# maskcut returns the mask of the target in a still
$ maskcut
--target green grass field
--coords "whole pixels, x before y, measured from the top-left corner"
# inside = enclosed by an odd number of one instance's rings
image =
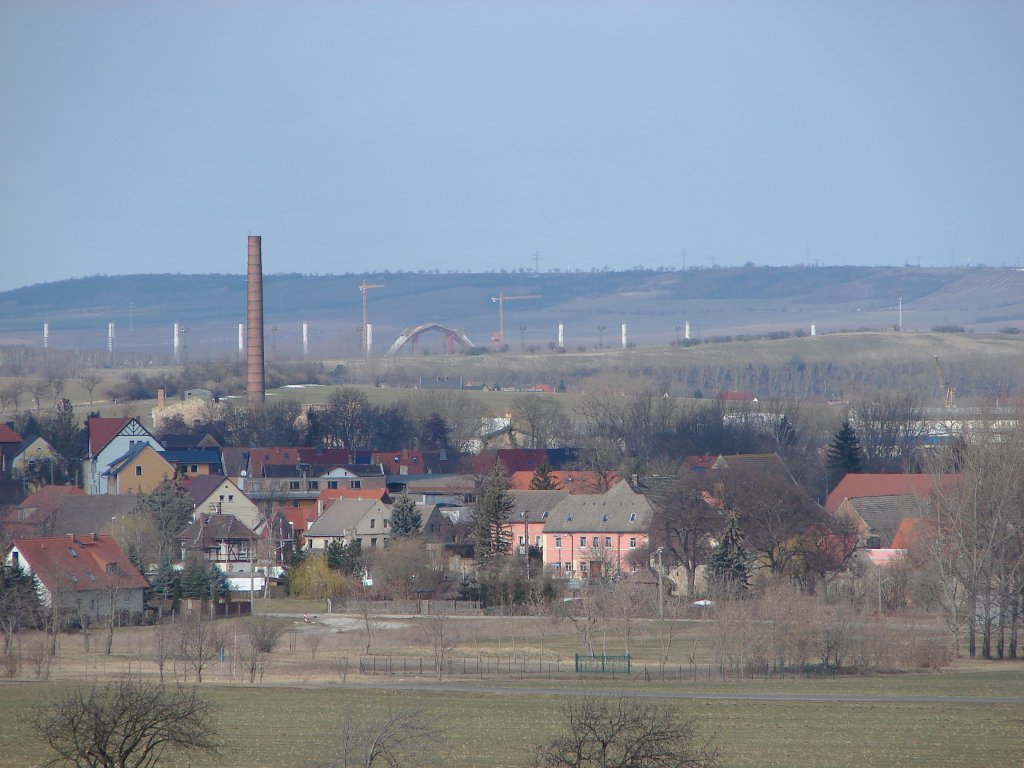
[[[446,764],[452,768],[528,766],[534,747],[556,731],[562,696],[466,692],[402,691],[363,687],[231,687],[210,685],[203,689],[218,709],[217,724],[225,746],[218,758],[200,758],[191,765],[231,768],[317,766],[328,760],[345,723],[379,718],[390,710],[408,704],[423,707],[440,732]],[[713,734],[723,751],[724,766],[794,767],[933,766],[981,767],[1019,765],[1024,758],[1024,741],[1019,737],[1024,718],[1019,705],[782,702],[716,701],[672,701],[670,705],[697,719],[707,734]],[[55,683],[0,685],[0,766],[39,765],[46,752],[23,717],[57,688]],[[898,690],[946,692],[945,675],[919,675],[878,679]],[[975,678],[1003,678],[1004,671],[975,672]],[[1024,677],[1013,671],[1017,690],[1024,690]]]

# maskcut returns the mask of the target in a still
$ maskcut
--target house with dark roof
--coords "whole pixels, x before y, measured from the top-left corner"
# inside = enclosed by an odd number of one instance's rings
[[[85,531],[90,532],[110,532],[119,527],[119,521],[132,514],[137,497],[130,494],[123,495],[109,494],[92,496],[88,495],[66,494],[60,498],[56,512],[47,535],[63,535]]]
[[[164,449],[162,456],[174,469],[176,477],[189,478],[204,475],[222,475],[221,453],[219,448]]]
[[[252,530],[233,515],[201,512],[178,537],[181,547],[182,560],[186,560],[191,556],[197,556],[206,561],[214,564],[226,574],[252,573],[257,555],[257,536]]]
[[[623,481],[602,495],[569,495],[550,510],[543,532],[543,561],[549,572],[569,577],[605,577],[637,569],[630,557],[639,550],[644,551],[649,545],[649,534],[654,511],[650,501]]]
[[[311,550],[323,550],[331,540],[342,540],[349,543],[358,539],[364,550],[385,546],[388,539],[388,531],[390,520],[390,507],[379,500],[373,499],[338,499],[325,509],[323,514],[314,523],[310,524],[305,534],[306,547]]]
[[[204,513],[210,514],[216,513],[232,515],[255,531],[260,522],[260,511],[257,505],[229,478],[219,475],[200,475],[183,481],[182,485],[188,493],[193,504],[194,516]]]
[[[142,613],[143,597],[147,583],[112,536],[92,533],[53,537],[15,539],[6,554],[6,563],[31,571],[40,583],[40,595],[44,604],[93,621],[124,612],[133,615]]]
[[[925,517],[930,509],[928,500],[912,494],[889,495],[845,498],[835,513],[836,517],[851,521],[858,532],[861,546],[871,549],[890,548],[897,532],[904,520]]]
[[[123,455],[113,460],[104,471],[100,477],[104,482],[107,494],[149,493],[156,489],[160,484],[174,476],[174,468],[153,445],[147,442],[137,442]]]
[[[12,476],[22,476],[26,474],[31,474],[34,469],[44,466],[59,456],[45,438],[37,435],[33,435],[25,438],[12,452],[8,465]]]
[[[527,547],[534,548],[539,555],[543,548],[543,530],[548,520],[550,512],[569,495],[569,490],[510,490],[509,494],[513,501],[513,506],[509,513],[508,526],[514,552],[523,555],[528,553]]]
[[[88,455],[83,461],[83,488],[89,494],[105,494],[109,492],[107,486],[110,476],[105,474],[112,463],[128,454],[139,443],[149,443],[157,451],[162,451],[163,447],[149,431],[135,418],[117,418],[89,417],[87,421],[88,441]]]

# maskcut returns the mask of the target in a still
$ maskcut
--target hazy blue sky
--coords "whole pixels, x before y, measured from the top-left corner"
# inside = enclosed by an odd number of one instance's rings
[[[687,266],[779,263],[1018,264],[1024,253],[1024,2],[513,2],[52,2],[5,0],[0,5],[0,288],[96,273],[244,271],[246,234],[263,234],[266,271],[331,272],[433,268],[466,270],[530,267],[538,250],[542,269],[680,265],[684,248]]]

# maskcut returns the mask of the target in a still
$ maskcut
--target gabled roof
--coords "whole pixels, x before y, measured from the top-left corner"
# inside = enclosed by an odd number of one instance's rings
[[[48,485],[37,490],[25,498],[17,507],[21,510],[35,509],[51,514],[56,512],[63,497],[71,495],[76,496],[82,496],[86,495],[83,490],[75,486],[53,485]]]
[[[131,563],[127,556],[111,535],[105,534],[71,535],[72,536],[17,539],[13,542],[24,561],[50,592],[71,589],[80,592],[114,588],[129,589],[139,589],[147,587],[147,582]]]
[[[726,469],[738,469],[771,475],[779,475],[790,476],[788,469],[777,453],[766,453],[764,454],[752,454],[722,455],[717,458],[713,465],[713,469],[717,470]]]
[[[497,459],[503,463],[509,473],[521,471],[533,471],[547,462],[547,451],[543,449],[498,449],[496,453]]]
[[[847,498],[839,508],[849,507],[866,523],[869,529],[881,537],[883,546],[889,545],[902,521],[907,518],[919,518],[927,514],[928,502],[913,494]]]
[[[338,499],[325,509],[320,518],[310,524],[305,536],[317,536],[340,537],[347,535],[375,506],[380,505],[386,512],[386,507],[379,500]]]
[[[918,517],[908,517],[901,521],[892,540],[891,546],[895,549],[901,549],[906,550],[912,548],[922,536],[934,530],[932,523],[928,518]]]
[[[647,498],[633,490],[628,483],[620,483],[603,495],[569,495],[551,510],[543,532],[599,532],[646,533],[649,529],[654,510]]]
[[[9,426],[5,423],[0,423],[0,443],[18,444],[22,441],[22,437]]]
[[[296,465],[301,461],[298,447],[282,446],[269,446],[265,447],[253,446],[248,449],[248,469],[251,477],[264,477],[263,468],[268,465]]]
[[[351,455],[350,451],[344,448],[300,447],[297,449],[300,459],[303,463],[325,465],[343,465],[351,462]]]
[[[56,515],[50,532],[57,536],[77,532],[107,531],[111,528],[112,518],[122,518],[132,513],[137,497],[132,494],[113,494],[91,495],[66,494],[61,497]]]
[[[128,452],[111,462],[102,474],[105,477],[113,477],[117,475],[127,467],[131,462],[148,449],[157,457],[166,464],[169,471],[173,472],[173,468],[156,448],[148,442],[139,442],[130,448]]]
[[[249,449],[245,447],[223,447],[221,451],[222,463],[225,475],[232,477],[239,477],[243,471],[248,472]]]
[[[179,534],[178,538],[182,543],[185,549],[206,549],[216,546],[216,542],[229,540],[236,541],[249,541],[257,539],[256,534],[236,517],[230,514],[201,513]]]
[[[568,490],[511,490],[510,495],[513,500],[513,506],[509,516],[509,523],[542,523],[546,522],[552,509],[570,495]]]
[[[946,489],[959,482],[960,474],[950,474],[941,476],[941,480],[930,474],[858,474],[848,473],[829,494],[824,507],[827,512],[834,513],[845,498],[911,494],[923,498],[929,498],[938,481],[942,488]]]
[[[391,476],[388,480],[388,485],[398,489],[403,486],[409,494],[438,493],[472,493],[476,488],[473,476],[465,474],[437,474],[411,475]]]
[[[713,469],[718,456],[706,455],[692,455],[684,457],[682,463],[682,467],[694,471],[708,471]]]
[[[199,506],[204,501],[225,482],[229,482],[236,490],[238,494],[244,496],[243,492],[228,478],[222,475],[214,475],[200,475],[181,481],[181,485],[187,490],[194,506]]]
[[[618,483],[620,479],[618,475],[614,473],[603,474],[598,472],[583,470],[561,470],[551,472],[550,475],[557,489],[567,491],[572,494],[601,494]],[[534,471],[518,471],[511,475],[510,490],[529,490]]]
[[[160,435],[159,440],[160,444],[167,450],[208,449],[215,449],[219,450],[221,447],[215,438],[208,433],[197,433],[168,433]]]
[[[13,460],[30,448],[36,441],[42,441],[50,451],[54,451],[52,447],[46,439],[38,435],[30,435],[22,440],[20,444],[9,453]]]
[[[103,449],[132,419],[128,418],[98,417],[89,417],[87,421],[87,428],[89,436],[89,451],[91,456],[97,456]]]

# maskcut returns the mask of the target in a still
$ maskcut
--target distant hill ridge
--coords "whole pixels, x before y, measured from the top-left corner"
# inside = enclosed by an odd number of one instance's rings
[[[628,324],[630,337],[640,343],[667,342],[679,334],[674,327],[690,320],[694,335],[755,333],[815,326],[821,331],[863,327],[881,328],[898,324],[897,305],[901,298],[907,329],[926,329],[936,325],[961,325],[979,330],[996,330],[1000,324],[1024,323],[1024,274],[1014,269],[881,267],[747,267],[674,271],[459,273],[379,272],[341,275],[265,274],[265,308],[268,327],[278,326],[280,342],[291,344],[302,321],[310,322],[313,336],[339,335],[353,342],[360,319],[359,282],[365,279],[385,285],[369,294],[370,316],[378,349],[405,328],[430,321],[464,329],[479,344],[487,344],[498,323],[492,296],[541,295],[539,299],[506,304],[507,343],[549,344],[560,321],[574,344],[590,344],[603,333],[605,344],[617,344],[620,323]],[[142,274],[87,277],[34,285],[0,293],[0,343],[34,343],[44,322],[50,323],[53,343],[102,343],[108,321],[117,324],[119,340],[142,344],[166,337],[172,322],[188,323],[195,344],[203,344],[211,334],[230,340],[232,326],[244,320],[245,278],[240,274]]]

